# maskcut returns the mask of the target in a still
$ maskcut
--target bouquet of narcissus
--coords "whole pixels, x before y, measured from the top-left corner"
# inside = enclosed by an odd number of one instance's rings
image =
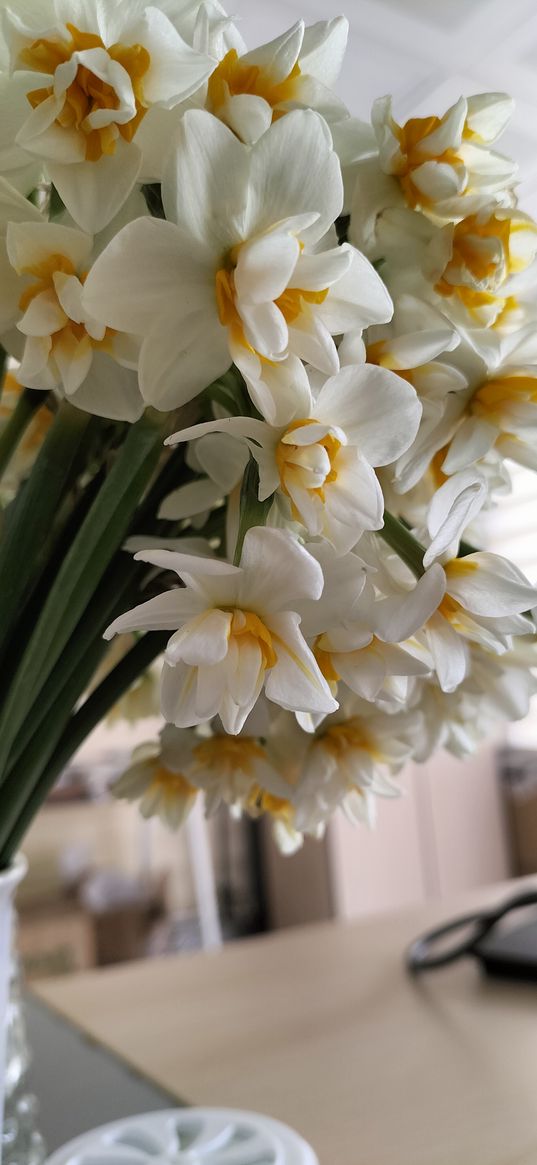
[[[393,796],[400,767],[443,746],[460,755],[470,751],[500,717],[523,717],[532,693],[537,592],[514,564],[479,547],[480,515],[509,484],[509,460],[537,469],[537,226],[515,203],[515,166],[495,148],[512,106],[502,93],[462,98],[443,115],[396,122],[387,97],[374,103],[371,126],[354,118],[333,92],[348,33],[343,16],[305,28],[301,21],[273,42],[249,50],[218,1],[20,0],[3,8],[0,151],[0,337],[8,362],[1,407],[0,676],[0,866],[9,862],[32,816],[75,748],[119,700],[139,712],[157,671],[164,728],[159,739],[138,750],[114,790],[177,825],[195,802],[273,818],[279,843],[292,850],[306,833],[318,835],[338,807],[354,819],[371,817],[375,796]]]

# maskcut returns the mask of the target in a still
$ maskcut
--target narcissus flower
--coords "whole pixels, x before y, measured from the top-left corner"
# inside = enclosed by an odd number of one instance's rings
[[[441,220],[456,220],[471,214],[496,197],[503,204],[515,180],[516,165],[508,159],[490,150],[489,146],[501,134],[512,112],[513,102],[506,94],[481,94],[467,99],[462,97],[440,118],[434,116],[411,119],[401,126],[392,117],[391,97],[380,98],[373,104],[372,121],[378,144],[380,165],[385,174],[393,175],[408,206],[426,212]]]
[[[328,712],[338,707],[300,631],[300,599],[318,598],[323,588],[323,572],[317,561],[286,532],[254,527],[246,534],[239,568],[220,560],[195,557],[169,551],[139,552],[135,557],[179,574],[185,587],[161,594],[115,620],[106,633],[106,638],[129,630],[170,630],[174,632],[165,650],[162,683],[162,711],[166,720],[180,727],[192,726],[219,715],[226,731],[237,735],[264,688],[267,698],[287,709]]]
[[[424,557],[425,573],[415,588],[408,591],[406,597],[388,599],[378,605],[383,621],[382,639],[400,643],[407,619],[416,611],[418,587],[422,591],[418,608],[430,598],[436,599],[436,610],[428,612],[428,618],[417,638],[423,638],[432,660],[439,685],[446,692],[453,692],[467,677],[470,664],[470,644],[476,643],[488,651],[501,655],[511,647],[512,637],[534,632],[534,621],[527,615],[537,603],[537,590],[513,563],[494,553],[478,552],[459,557],[458,548],[461,534],[483,505],[487,491],[483,479],[471,470],[448,479],[434,495],[429,509],[428,524],[429,547]]]
[[[210,77],[207,88],[206,108],[222,120],[246,143],[253,143],[278,119],[294,108],[309,108],[319,111],[329,122],[349,117],[347,109],[329,88],[337,79],[347,41],[348,21],[341,16],[326,22],[319,22],[307,28],[301,20],[280,37],[251,51],[240,54],[233,47],[227,52]]]
[[[435,285],[435,290],[445,301],[446,311],[454,311],[453,318],[468,327],[517,327],[523,321],[517,299],[518,290],[526,291],[530,277],[534,286],[537,281],[537,267],[532,267],[537,251],[537,224],[530,216],[519,211],[486,208],[462,220],[453,227],[450,258]]]
[[[334,336],[391,318],[391,302],[381,279],[363,256],[348,245],[321,248],[323,238],[342,208],[341,170],[324,121],[312,111],[293,111],[273,125],[252,148],[245,147],[223,123],[204,110],[192,110],[184,114],[163,181],[163,200],[168,221],[148,220],[132,223],[117,235],[100,258],[87,281],[85,295],[86,309],[112,328],[140,333],[144,337],[139,364],[140,387],[145,400],[161,409],[174,408],[195,396],[234,362],[241,371],[253,401],[270,424],[283,424],[295,415],[307,415],[311,396],[303,360],[330,376],[339,369]]]
[[[133,752],[130,765],[112,785],[111,790],[115,797],[132,802],[136,801],[141,815],[147,819],[157,815],[170,829],[177,829],[184,821],[192,809],[198,793],[196,786],[190,782],[183,773],[189,761],[194,741],[190,732],[181,732],[166,725],[161,734],[159,741],[139,745]]]
[[[0,178],[0,329],[5,347],[22,360],[15,376],[26,387],[46,390],[59,389],[77,406],[95,414],[115,419],[134,421],[141,415],[144,406],[133,367],[137,362],[138,344],[133,337],[117,334],[104,326],[87,312],[82,303],[83,283],[93,260],[94,239],[79,230],[45,220],[38,210]]]
[[[273,495],[277,496],[286,516],[303,525],[310,536],[322,536],[331,542],[338,553],[343,553],[356,544],[364,530],[375,530],[382,526],[384,505],[382,492],[373,468],[393,461],[412,443],[417,431],[422,410],[415,392],[402,378],[384,369],[363,365],[343,368],[315,393],[310,413],[292,420],[290,425],[276,428],[251,418],[231,418],[199,425],[167,438],[169,444],[201,438],[208,433],[218,431],[245,440],[259,467],[259,498],[263,500]]]
[[[40,21],[41,11],[28,23],[8,7],[3,30],[10,52],[12,73],[27,74],[28,117],[16,136],[18,144],[44,161],[51,179],[77,224],[93,233],[103,228],[121,208],[140,173],[143,157],[135,139],[139,127],[148,110],[157,105],[168,110],[192,94],[208,77],[216,62],[189,47],[158,3],[147,6],[140,0],[122,0],[107,6],[96,0],[53,0],[48,18]]]

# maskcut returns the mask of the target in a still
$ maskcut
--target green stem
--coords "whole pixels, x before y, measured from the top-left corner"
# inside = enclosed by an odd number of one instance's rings
[[[137,505],[152,476],[160,454],[164,418],[149,411],[131,427],[114,464],[62,562],[54,582],[45,600],[35,627],[11,685],[0,716],[0,772],[4,775],[12,744],[27,715],[29,709],[48,678],[85,611],[110,561],[123,542]]]
[[[384,527],[378,531],[379,536],[390,546],[412,571],[417,577],[421,577],[425,572],[423,564],[425,549],[414,537],[401,521],[385,510],[384,515]]]
[[[241,489],[239,526],[234,556],[234,565],[240,565],[244,539],[248,530],[255,526],[263,526],[269,509],[272,503],[272,497],[260,502],[258,497],[259,479],[258,465],[251,455],[244,474]]]
[[[0,868],[5,868],[16,851],[28,827],[65,766],[89,734],[138,677],[163,650],[169,636],[167,632],[146,634],[105,678],[69,721],[41,768],[40,774],[29,789],[27,780],[23,780],[24,796],[17,799],[16,813],[11,815],[8,830],[2,829],[2,840],[0,844]],[[38,745],[34,742],[33,755],[38,751]]]
[[[15,407],[3,429],[0,436],[0,477],[1,477],[35,413],[46,402],[46,394],[39,390],[24,389],[19,398]]]

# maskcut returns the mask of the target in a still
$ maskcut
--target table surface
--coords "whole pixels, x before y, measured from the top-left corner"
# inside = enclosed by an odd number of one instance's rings
[[[314,1145],[322,1165],[534,1165],[537,1161],[537,986],[486,980],[471,959],[413,981],[404,971],[402,954],[409,941],[423,929],[458,912],[501,900],[521,886],[536,886],[535,878],[484,889],[450,902],[352,924],[328,923],[237,942],[216,953],[174,956],[34,984],[38,996],[157,1085],[191,1103],[247,1108],[268,1113],[296,1127]]]

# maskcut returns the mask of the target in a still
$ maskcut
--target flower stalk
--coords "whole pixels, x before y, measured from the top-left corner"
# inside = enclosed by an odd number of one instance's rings
[[[386,510],[384,514],[384,525],[378,532],[379,535],[401,559],[418,578],[424,574],[423,558],[426,550],[411,533],[402,522]]]

